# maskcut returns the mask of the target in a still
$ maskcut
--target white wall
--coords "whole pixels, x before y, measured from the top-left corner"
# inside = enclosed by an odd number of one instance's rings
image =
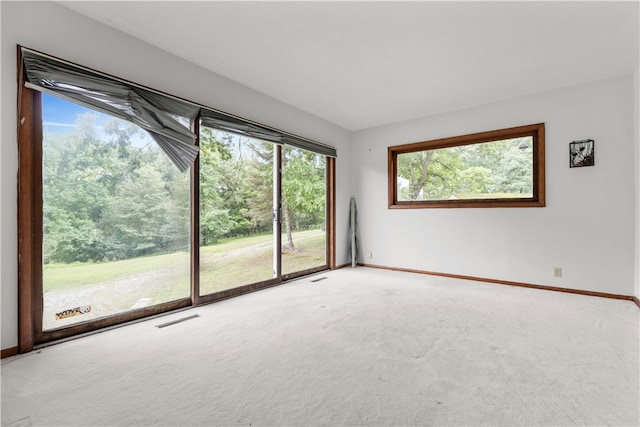
[[[361,257],[360,261],[372,264],[628,295],[634,293],[634,229],[635,225],[633,101],[633,75],[619,77],[450,113],[354,132],[352,152],[353,165],[352,178],[353,193],[357,200],[362,249],[373,254],[371,259]],[[391,210],[387,209],[387,146],[396,145],[535,123],[546,123],[546,179],[547,199],[545,208],[435,209]],[[571,140],[595,138],[595,166],[569,169],[568,151]],[[553,278],[553,267],[562,267],[563,278]]]
[[[17,345],[17,245],[16,238],[17,199],[16,188],[17,158],[16,123],[16,46],[18,44],[48,53],[174,95],[337,147],[337,263],[347,262],[346,236],[350,191],[349,152],[350,132],[205,70],[51,2],[13,2],[1,1],[1,124],[0,196],[2,205],[0,257],[1,261],[1,348],[6,349]]]

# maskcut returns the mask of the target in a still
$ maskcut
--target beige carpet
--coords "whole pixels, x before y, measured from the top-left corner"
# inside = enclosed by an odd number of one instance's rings
[[[325,273],[245,296],[124,327],[2,360],[2,426],[56,425],[73,426],[305,425],[350,426],[431,425],[455,426],[500,425],[560,426],[571,425],[640,425],[639,330],[640,310],[631,302],[356,267]],[[200,316],[162,328],[155,326],[194,315]]]

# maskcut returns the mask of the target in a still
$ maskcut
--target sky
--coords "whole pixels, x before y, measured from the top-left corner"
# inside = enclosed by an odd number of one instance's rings
[[[115,117],[93,110],[63,99],[43,92],[42,95],[42,106],[43,128],[45,139],[47,134],[63,134],[72,133],[76,128],[75,124],[77,116],[84,113],[91,113],[97,117],[95,124],[98,137],[104,140],[109,140],[109,136],[103,132],[103,124],[115,118]],[[141,132],[131,137],[131,143],[135,146],[144,147],[150,144],[155,145],[147,132]]]
[[[77,115],[81,113],[90,111],[92,111],[86,108],[51,95],[44,93],[42,95],[42,104],[43,108],[42,112],[44,125],[51,131],[63,132],[66,130],[70,131],[73,128]]]

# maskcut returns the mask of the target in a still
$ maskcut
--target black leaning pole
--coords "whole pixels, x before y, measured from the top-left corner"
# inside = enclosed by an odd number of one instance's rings
[[[356,232],[356,212],[357,214],[355,198],[352,197],[350,203],[350,234],[351,264],[352,268],[355,268],[357,264],[357,257],[358,253],[357,249]]]

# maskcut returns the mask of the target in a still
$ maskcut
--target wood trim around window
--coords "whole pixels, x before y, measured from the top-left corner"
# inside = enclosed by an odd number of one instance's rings
[[[388,209],[446,208],[470,208],[545,207],[545,130],[544,123],[535,124],[446,138],[421,142],[388,147]],[[520,137],[533,136],[533,196],[529,198],[462,199],[454,200],[437,200],[399,201],[397,195],[397,156],[401,154],[428,150],[483,143]]]
[[[41,186],[35,184],[39,176],[41,181],[41,168],[36,167],[42,160],[41,144],[37,142],[42,140],[41,107],[41,93],[24,87],[25,73],[21,66],[22,62],[20,46],[18,48],[18,126],[17,130],[18,142],[18,203],[17,207],[18,217],[17,237],[18,253],[18,352],[23,353],[33,350],[35,342],[35,319],[34,314],[38,312],[36,305],[38,289],[42,289],[41,251],[36,248],[42,238],[42,215],[37,213],[42,211],[42,199]]]

